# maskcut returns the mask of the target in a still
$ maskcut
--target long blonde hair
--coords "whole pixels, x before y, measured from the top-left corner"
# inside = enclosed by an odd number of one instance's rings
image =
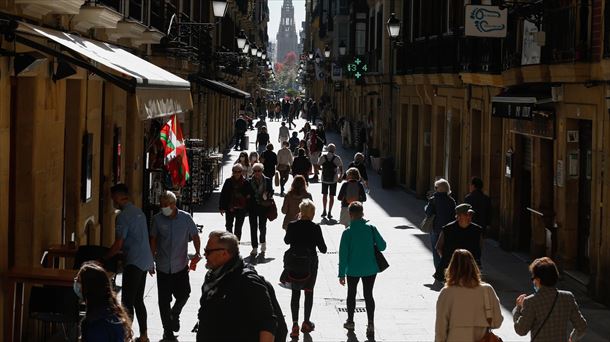
[[[462,249],[456,249],[453,253],[448,267],[445,272],[446,286],[458,286],[472,288],[479,286],[481,283],[481,274],[473,256],[468,250]]]

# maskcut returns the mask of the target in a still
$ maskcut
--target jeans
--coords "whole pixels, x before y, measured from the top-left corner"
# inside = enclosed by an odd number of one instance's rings
[[[257,207],[250,211],[249,215],[249,219],[251,236],[251,244],[253,248],[258,248],[259,241],[257,237],[257,231],[260,230],[260,243],[266,243],[266,235],[267,213],[267,208],[262,206],[256,205]]]
[[[134,311],[138,321],[139,329],[141,335],[147,332],[147,313],[144,301],[144,294],[146,282],[146,277],[147,271],[144,271],[134,265],[127,265],[124,269],[123,273],[121,301],[133,323]]]
[[[440,233],[431,232],[429,235],[430,235],[430,239],[433,257],[433,261],[434,263],[435,269],[439,268],[441,262],[441,258],[436,249],[436,245],[439,239],[440,235]]]
[[[189,281],[188,268],[183,270],[173,274],[169,274],[161,272],[157,272],[158,300],[159,310],[164,331],[172,331],[172,321],[177,320],[190,295],[191,290]],[[170,307],[172,299],[172,295],[175,299],[174,305]]]
[[[237,209],[234,211],[227,210],[225,213],[226,224],[225,225],[227,231],[233,233],[233,225],[235,221],[235,228],[234,233],[237,237],[241,241],[242,229],[245,219],[246,213],[245,209]]]
[[[355,277],[347,276],[348,292],[347,299],[348,321],[353,322],[354,312],[355,312],[356,300],[357,286],[360,279],[362,278],[363,288],[363,294],[365,301],[366,308],[368,321],[371,323],[374,321],[374,316],[375,304],[373,296],[373,289],[376,277],[376,274],[371,276],[361,277]]]

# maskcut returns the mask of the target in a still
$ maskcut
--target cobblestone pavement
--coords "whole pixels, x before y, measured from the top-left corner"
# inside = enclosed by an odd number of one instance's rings
[[[388,270],[378,275],[375,287],[376,310],[375,315],[375,341],[434,341],[435,305],[440,288],[432,282],[433,267],[428,236],[415,228],[423,217],[424,202],[398,188],[391,190],[381,189],[380,176],[369,170],[371,191],[365,205],[365,215],[381,232],[388,244],[385,254],[391,266]],[[307,336],[300,334],[300,340],[321,342],[340,341],[374,341],[366,337],[366,312],[357,312],[355,316],[356,328],[353,334],[348,334],[342,325],[346,318],[345,307],[346,289],[339,284],[337,276],[338,250],[342,226],[322,221],[318,210],[315,221],[321,222],[324,236],[328,247],[328,253],[320,255],[319,273],[314,295],[314,306],[311,320],[316,323],[316,330]],[[487,240],[483,255],[484,280],[493,284],[501,300],[504,323],[496,332],[506,342],[530,340],[514,334],[511,311],[518,293],[531,292],[532,288],[527,267],[527,262],[499,248],[495,241]],[[287,248],[283,241],[284,231],[281,227],[282,217],[281,213],[279,218],[268,225],[266,259],[258,261],[256,270],[276,285],[282,269],[282,255]],[[610,341],[610,310],[591,300],[575,289],[580,305],[590,325],[590,329],[585,341]],[[195,325],[205,270],[202,262],[199,268],[190,274],[192,291],[191,296],[181,316],[182,328],[179,334],[179,341],[195,341],[195,335],[190,329]],[[148,277],[145,300],[148,311],[149,336],[153,342],[161,340],[163,332],[157,304],[156,281],[155,277]],[[224,218],[217,212],[218,194],[215,194],[202,210],[194,215],[197,224],[203,224],[202,247],[207,240],[207,234],[213,229],[224,229]],[[277,295],[289,326],[291,321],[290,314],[290,292],[275,285]],[[338,144],[338,152],[346,167],[355,152],[341,148],[339,135],[328,133],[328,141]],[[240,254],[247,257],[250,251],[248,223],[246,219]],[[321,206],[321,183],[312,183],[309,189],[313,195],[315,204]],[[239,152],[231,151],[225,163],[225,176],[230,175],[230,168]],[[279,122],[268,122],[272,142],[276,143]],[[365,309],[360,287],[358,294],[357,308]],[[254,150],[255,132],[249,130],[250,150]],[[333,216],[339,217],[339,203],[334,203]],[[572,283],[562,282],[561,287],[571,289]],[[276,201],[280,207],[283,200],[278,195]],[[304,120],[298,120],[298,130],[302,125]],[[137,336],[137,322],[133,327]]]

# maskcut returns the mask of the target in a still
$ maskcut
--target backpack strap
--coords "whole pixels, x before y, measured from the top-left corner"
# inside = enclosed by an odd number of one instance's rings
[[[558,298],[559,291],[557,289],[556,295],[550,310],[535,334],[533,336],[531,341],[533,342],[541,331],[551,314],[552,313]]]

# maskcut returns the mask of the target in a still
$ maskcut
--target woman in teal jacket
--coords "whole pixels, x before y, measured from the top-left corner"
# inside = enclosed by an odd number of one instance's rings
[[[347,302],[348,318],[344,325],[347,330],[354,330],[354,322],[355,300],[358,282],[362,277],[363,287],[363,293],[365,300],[368,320],[367,331],[367,336],[374,335],[374,314],[375,304],[373,296],[373,289],[376,276],[379,271],[375,258],[374,245],[376,245],[381,252],[386,249],[386,243],[375,227],[367,223],[368,221],[363,219],[363,207],[361,202],[356,201],[349,205],[349,212],[351,220],[350,226],[343,232],[340,244],[339,253],[339,280],[341,285],[345,285],[347,276],[348,291]]]

